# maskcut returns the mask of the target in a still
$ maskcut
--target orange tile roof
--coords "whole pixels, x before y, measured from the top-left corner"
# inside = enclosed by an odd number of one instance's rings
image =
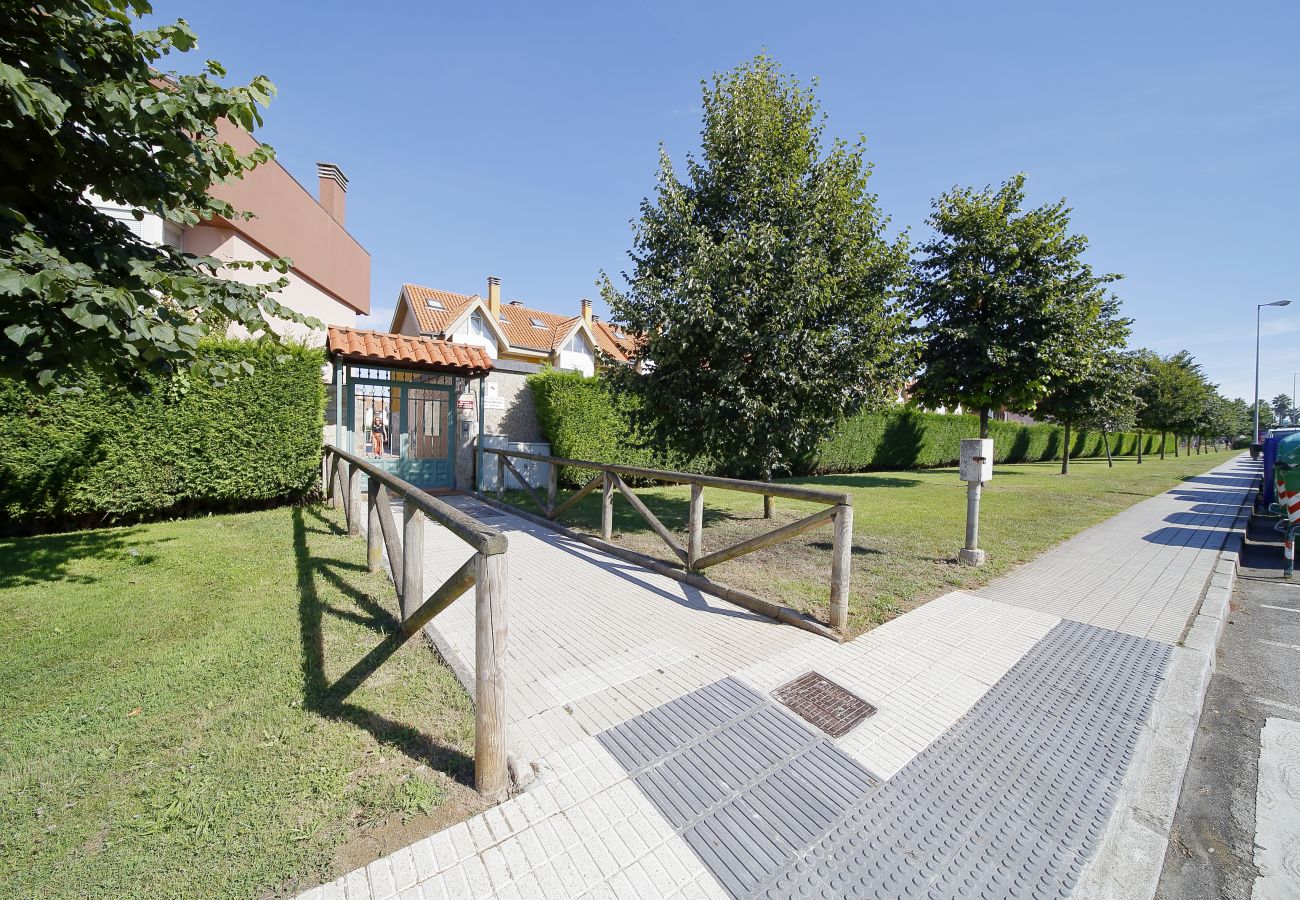
[[[410,299],[410,305],[414,313],[421,332],[441,334],[445,329],[469,303],[478,298],[478,295],[465,295],[431,289],[412,284],[403,284],[403,290]],[[439,310],[430,307],[427,301],[431,299],[440,302],[445,309]]]
[[[630,333],[617,326],[596,319],[592,324],[600,350],[604,352],[619,362],[627,362],[633,357],[636,349],[636,342]]]
[[[427,337],[413,337],[383,332],[330,325],[328,329],[328,348],[330,352],[339,354],[348,360],[409,367],[467,375],[476,375],[493,369],[492,360],[481,347],[438,340]]]
[[[528,307],[515,301],[502,303],[497,324],[512,348],[529,349],[544,353],[557,349],[568,336],[580,316],[566,316]],[[443,335],[469,304],[483,298],[479,295],[466,295],[432,289],[409,283],[402,286],[421,332]],[[635,352],[635,341],[628,332],[602,321],[593,321],[592,326],[598,349],[620,362],[627,362]],[[430,308],[427,302],[432,298],[443,306],[442,310]],[[542,323],[542,327],[533,326],[533,318]]]
[[[502,303],[500,316],[506,320],[497,322],[505,333],[511,346],[532,349],[545,352],[555,349],[557,341],[566,333],[574,317],[560,315],[527,307],[517,303]],[[543,323],[543,327],[539,328],[531,324],[531,318]]]

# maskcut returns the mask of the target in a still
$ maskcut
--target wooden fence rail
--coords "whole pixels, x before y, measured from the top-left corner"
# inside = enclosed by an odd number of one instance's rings
[[[813,488],[570,459],[516,450],[484,447],[482,452],[497,455],[496,500],[503,501],[507,471],[512,473],[546,519],[553,521],[584,497],[598,489],[602,489],[601,539],[610,543],[613,529],[613,503],[615,494],[621,494],[689,572],[695,572],[790,539],[804,531],[829,523],[833,525],[830,591],[830,626],[842,634],[847,628],[853,512],[850,494]],[[770,514],[771,497],[826,504],[827,508],[758,536],[706,553],[703,546],[704,488],[722,489],[763,495],[766,514]],[[685,546],[626,484],[623,476],[690,485],[691,493]],[[598,472],[564,502],[558,502],[558,470],[560,465]],[[549,464],[546,496],[544,500],[511,461],[511,457]]]
[[[503,799],[508,789],[506,733],[505,660],[507,636],[507,536],[359,457],[326,444],[323,457],[323,477],[332,505],[345,511],[348,534],[359,534],[363,507],[367,518],[367,564],[371,571],[381,570],[386,556],[400,603],[401,630],[365,658],[333,687],[335,695],[350,693],[381,663],[468,589],[475,588],[475,788],[489,799]],[[429,595],[424,588],[424,526],[427,518],[436,521],[473,547],[475,554]],[[399,499],[403,509],[401,538],[392,508]]]

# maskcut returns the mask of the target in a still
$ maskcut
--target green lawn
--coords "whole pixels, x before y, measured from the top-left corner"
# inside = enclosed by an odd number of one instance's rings
[[[953,469],[855,474],[792,479],[788,482],[851,492],[855,519],[849,630],[856,635],[950,589],[977,587],[1070,536],[1147,497],[1163,492],[1184,478],[1210,469],[1241,451],[1226,451],[1175,458],[1119,458],[1110,469],[1104,459],[1071,460],[1071,474],[1061,477],[1058,462],[998,466],[983,495],[980,544],[989,554],[989,564],[977,570],[957,565],[956,555],[964,540],[966,488]],[[828,620],[830,528],[824,525],[786,542],[708,569],[709,577]],[[717,549],[802,517],[820,506],[779,499],[775,521],[763,521],[760,496],[705,489],[705,550]],[[674,563],[677,559],[622,498],[615,495],[615,542]],[[688,520],[688,487],[639,488],[637,492],[668,528],[683,534]],[[563,522],[598,535],[600,500],[597,491],[561,517]],[[509,501],[536,511],[525,494],[512,491]]]
[[[7,897],[264,897],[297,892],[480,809],[472,789],[472,714],[468,696],[427,646],[411,641],[344,702],[331,700],[324,689],[376,645],[394,624],[395,597],[387,576],[364,571],[364,541],[340,534],[338,513],[311,507],[269,511],[0,542],[0,854],[0,895]]]

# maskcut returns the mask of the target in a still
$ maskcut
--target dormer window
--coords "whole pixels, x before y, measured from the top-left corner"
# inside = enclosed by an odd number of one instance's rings
[[[439,299],[430,298],[425,301],[428,308],[440,311],[445,311],[445,306]]]
[[[475,337],[491,341],[493,338],[486,325],[480,312],[476,311],[469,317],[469,332]]]

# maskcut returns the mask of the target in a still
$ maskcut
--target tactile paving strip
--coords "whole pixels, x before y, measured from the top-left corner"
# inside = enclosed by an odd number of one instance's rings
[[[884,785],[826,738],[780,706],[730,678],[717,682],[602,733],[599,738],[732,897],[1014,898],[1066,897],[1101,835],[1171,652],[1165,643],[1064,620],[1039,642],[957,723]]]

